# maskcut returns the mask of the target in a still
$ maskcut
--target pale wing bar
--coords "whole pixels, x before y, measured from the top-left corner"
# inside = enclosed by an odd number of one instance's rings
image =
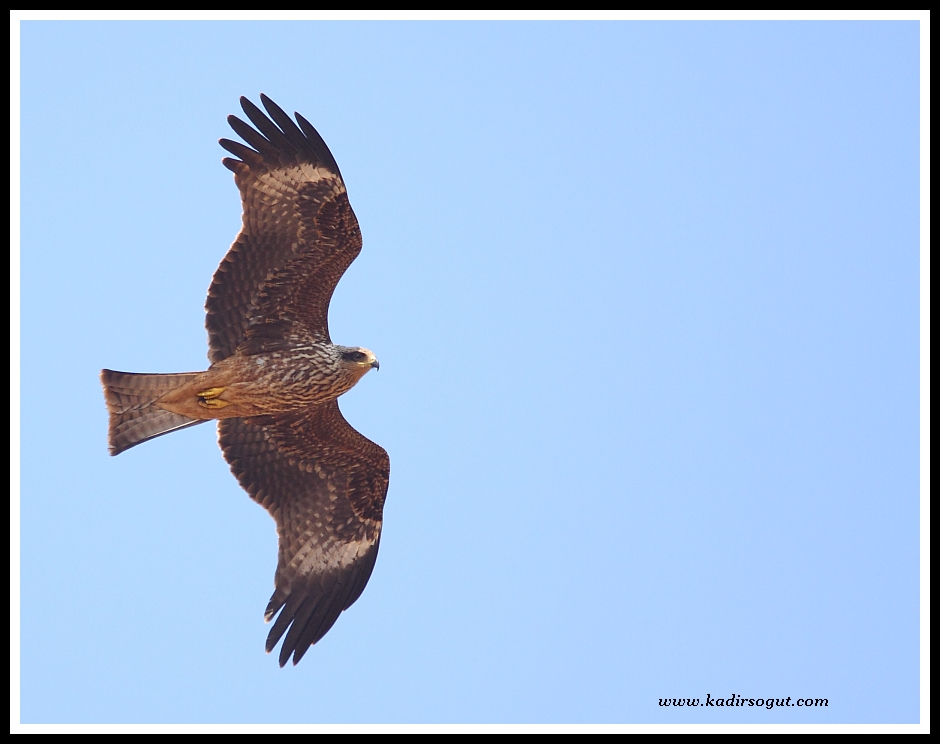
[[[334,192],[346,191],[336,162],[322,138],[302,116],[296,114],[296,125],[267,95],[260,98],[271,119],[243,96],[240,102],[248,118],[258,129],[233,116],[229,117],[230,125],[251,147],[224,138],[219,143],[239,159],[223,158],[223,164],[233,172],[242,197],[243,227],[215,274],[209,289],[206,305],[210,361],[215,362],[232,355],[243,340],[256,309],[255,304],[262,289],[273,274],[305,253],[310,236],[306,236],[299,204],[299,194],[307,184],[330,185]],[[315,272],[318,267],[312,264],[308,269]]]
[[[279,556],[274,592],[265,612],[266,620],[278,615],[265,644],[269,652],[287,632],[278,658],[282,667],[293,654],[295,664],[332,626],[340,614],[357,600],[369,580],[377,556],[381,524],[381,514],[388,483],[388,459],[385,451],[348,426],[335,401],[306,411],[273,416],[219,421],[220,445],[239,482],[276,520],[279,539]]]

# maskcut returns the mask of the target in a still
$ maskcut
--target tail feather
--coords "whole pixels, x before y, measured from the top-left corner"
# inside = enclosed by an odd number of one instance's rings
[[[201,373],[159,374],[142,374],[118,372],[106,369],[101,371],[101,380],[110,417],[108,441],[111,455],[116,455],[136,445],[166,433],[204,422],[155,407],[154,402],[166,393],[190,381]]]

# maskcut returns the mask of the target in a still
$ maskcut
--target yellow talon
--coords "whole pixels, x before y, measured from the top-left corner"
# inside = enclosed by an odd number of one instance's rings
[[[223,408],[231,404],[227,401],[225,401],[217,398],[201,399],[200,404],[205,407],[211,409],[218,409]]]
[[[222,387],[214,387],[201,392],[197,393],[197,397],[205,399],[209,399],[216,398],[224,392],[226,388]]]
[[[219,409],[228,406],[230,402],[219,399],[219,396],[227,389],[224,387],[213,387],[198,393],[196,397],[200,398],[200,404],[205,407],[211,409]]]

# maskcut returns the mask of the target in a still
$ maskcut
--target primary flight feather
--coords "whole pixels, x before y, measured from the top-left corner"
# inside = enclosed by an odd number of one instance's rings
[[[217,418],[221,451],[241,485],[275,519],[279,543],[275,590],[265,612],[266,620],[275,619],[265,646],[269,653],[283,637],[278,663],[283,667],[292,655],[294,664],[331,628],[340,614],[358,599],[370,577],[378,550],[389,472],[388,453],[353,429],[340,413],[336,399],[379,364],[371,350],[332,344],[327,321],[329,302],[338,281],[362,248],[361,234],[337,164],[318,132],[298,113],[294,120],[262,93],[263,111],[242,96],[241,105],[251,125],[232,115],[227,121],[247,145],[223,138],[220,143],[233,157],[222,161],[234,174],[243,204],[242,228],[212,279],[206,304],[210,367],[205,373],[139,374],[102,370],[101,379],[110,416],[109,445],[112,455],[171,431]]]

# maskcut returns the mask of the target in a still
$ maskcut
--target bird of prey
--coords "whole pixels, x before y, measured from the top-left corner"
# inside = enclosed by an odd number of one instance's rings
[[[306,119],[295,113],[296,122],[266,96],[260,96],[266,113],[242,96],[241,106],[254,127],[234,116],[227,117],[232,128],[248,145],[221,138],[220,145],[236,157],[221,161],[234,175],[243,205],[242,228],[212,279],[206,304],[210,367],[204,372],[172,374],[139,374],[102,370],[101,380],[109,413],[109,448],[112,455],[163,434],[216,418],[222,452],[243,489],[275,518],[279,543],[274,592],[265,611],[265,620],[276,618],[265,643],[269,653],[284,636],[278,660],[282,668],[293,654],[294,665],[333,625],[340,614],[358,599],[371,575],[377,555],[390,465],[386,451],[356,431],[342,416],[336,400],[380,363],[369,349],[332,344],[328,328],[328,305],[339,279],[361,250],[362,238],[338,166],[322,138]]]

